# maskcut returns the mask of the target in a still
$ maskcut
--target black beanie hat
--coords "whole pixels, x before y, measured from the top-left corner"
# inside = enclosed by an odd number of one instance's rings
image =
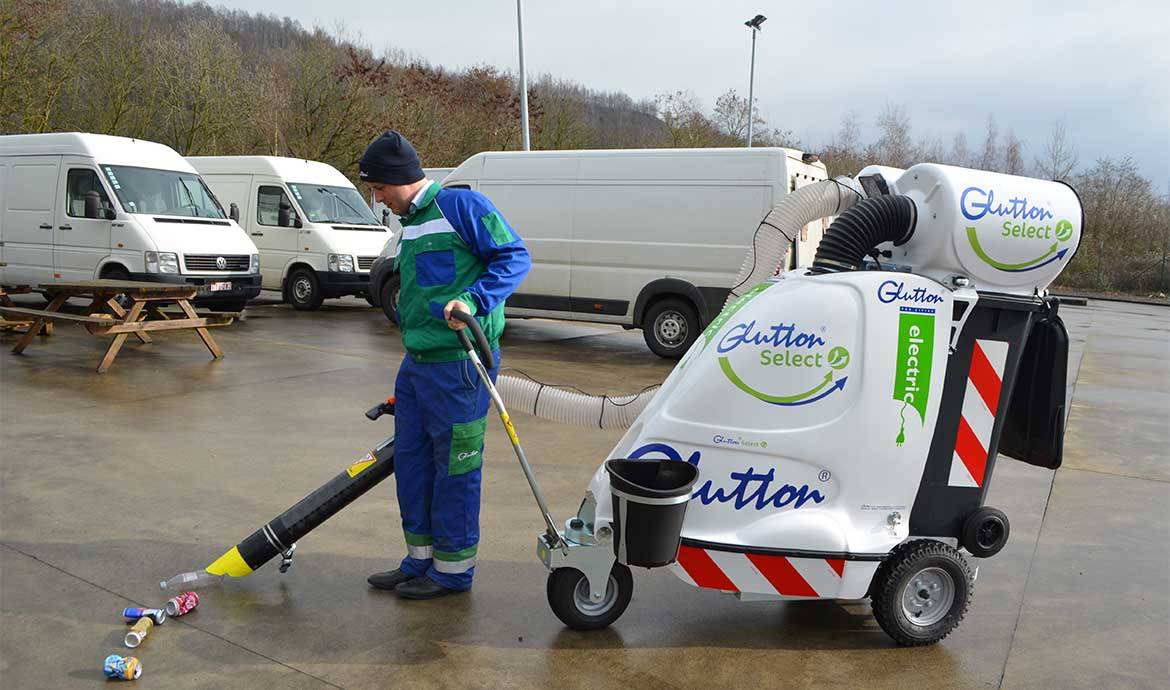
[[[409,141],[396,131],[391,130],[382,134],[369,145],[359,162],[359,176],[362,181],[394,185],[408,185],[425,178],[419,156]]]

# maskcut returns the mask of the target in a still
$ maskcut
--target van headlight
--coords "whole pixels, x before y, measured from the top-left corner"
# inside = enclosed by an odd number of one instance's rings
[[[259,254],[252,254],[250,258],[249,273],[257,273],[260,271]]]
[[[352,255],[338,254],[329,254],[327,258],[329,271],[354,272],[354,260]]]
[[[179,270],[177,254],[172,252],[163,252],[145,251],[145,264],[147,273],[161,273],[178,274]]]

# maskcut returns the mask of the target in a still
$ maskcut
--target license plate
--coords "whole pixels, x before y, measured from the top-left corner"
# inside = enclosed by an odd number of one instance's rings
[[[221,291],[230,290],[232,286],[231,281],[227,282],[214,282],[210,284],[210,291]]]

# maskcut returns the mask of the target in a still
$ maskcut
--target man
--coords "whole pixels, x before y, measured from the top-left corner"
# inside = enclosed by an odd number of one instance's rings
[[[396,264],[401,280],[397,318],[406,352],[395,383],[395,474],[407,552],[398,569],[369,576],[368,582],[376,588],[393,590],[404,599],[429,599],[468,590],[472,583],[477,552],[483,440],[490,398],[455,333],[466,325],[452,317],[453,310],[475,315],[486,335],[498,366],[498,342],[504,326],[503,301],[517,288],[531,266],[527,248],[491,202],[478,192],[462,189],[444,189],[424,178],[419,157],[404,136],[388,130],[370,145],[360,161],[360,177],[372,189],[375,200],[388,206],[400,219],[403,229]],[[488,372],[494,381],[498,369]]]

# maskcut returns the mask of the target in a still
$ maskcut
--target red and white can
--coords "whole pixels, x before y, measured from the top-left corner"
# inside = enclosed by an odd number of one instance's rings
[[[165,607],[167,614],[171,616],[180,616],[184,615],[197,607],[200,601],[196,592],[188,591],[175,596],[167,601]]]

